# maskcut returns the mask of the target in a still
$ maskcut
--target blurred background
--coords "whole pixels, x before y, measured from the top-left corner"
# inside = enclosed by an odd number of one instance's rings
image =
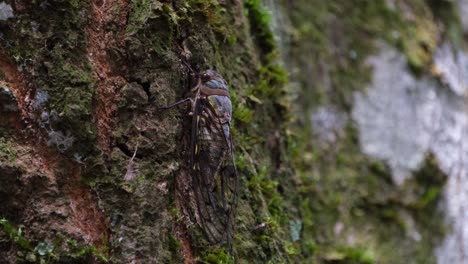
[[[360,246],[376,257],[377,263],[467,263],[467,201],[466,171],[467,149],[463,146],[467,135],[467,110],[466,97],[468,85],[467,20],[468,1],[394,1],[289,1],[285,6],[265,1],[272,14],[272,27],[283,55],[282,59],[290,74],[290,85],[297,94],[301,106],[295,110],[304,114],[299,120],[300,128],[305,128],[307,141],[298,153],[305,159],[299,166],[304,181],[318,192],[309,199],[312,208],[332,207],[334,212],[321,221],[312,220],[310,224],[325,234],[333,243]]]

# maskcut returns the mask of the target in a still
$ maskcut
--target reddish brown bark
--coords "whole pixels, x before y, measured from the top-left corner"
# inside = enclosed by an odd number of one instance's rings
[[[97,96],[95,100],[96,105],[94,113],[94,118],[98,128],[98,143],[101,150],[106,154],[110,153],[112,142],[112,132],[116,125],[116,120],[115,118],[117,107],[116,103],[120,97],[120,89],[127,82],[124,78],[113,71],[111,63],[108,57],[108,50],[113,47],[117,47],[122,45],[124,32],[127,22],[128,8],[128,0],[109,1],[107,0],[93,0],[91,6],[91,21],[87,30],[87,55],[93,69]],[[108,29],[112,25],[116,25],[119,29],[117,34]],[[116,16],[114,13],[116,7],[119,11]]]

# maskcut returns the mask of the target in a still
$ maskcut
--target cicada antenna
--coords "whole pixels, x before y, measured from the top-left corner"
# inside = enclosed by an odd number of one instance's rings
[[[196,78],[196,84],[194,85],[195,86],[190,88],[191,92],[194,92],[199,86],[201,81],[199,72],[196,72],[190,65],[186,60],[181,60],[183,64],[187,67],[190,72],[190,76],[191,75],[193,79],[191,79],[190,84],[191,87],[193,84],[193,82]]]
[[[197,75],[197,74],[188,63],[184,60],[182,60],[182,63],[188,68],[192,75]]]

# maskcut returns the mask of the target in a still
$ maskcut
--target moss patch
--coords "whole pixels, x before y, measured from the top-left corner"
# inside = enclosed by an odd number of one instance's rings
[[[75,263],[81,261],[91,261],[93,258],[104,263],[108,263],[107,249],[102,247],[98,248],[94,246],[82,245],[73,240],[64,240],[61,238],[56,238],[52,244],[44,241],[40,242],[31,241],[24,236],[24,232],[21,227],[17,228],[12,225],[8,220],[3,218],[4,219],[0,219],[0,228],[8,239],[13,243],[19,247],[18,256],[17,261],[21,263],[60,263],[64,262],[71,263]]]
[[[14,145],[12,145],[12,142],[7,141],[5,138],[1,137],[0,138],[0,162],[6,162],[10,163],[15,161],[17,157],[17,152]]]

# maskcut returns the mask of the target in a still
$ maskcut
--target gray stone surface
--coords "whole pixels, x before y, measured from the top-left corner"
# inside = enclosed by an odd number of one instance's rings
[[[425,119],[432,114],[434,107],[432,103],[436,95],[433,85],[426,81],[417,81],[407,69],[405,57],[387,47],[381,54],[368,60],[374,69],[373,76],[373,81],[366,94],[355,93],[355,105],[352,115],[360,130],[360,141],[363,152],[369,155],[386,161],[392,169],[394,182],[401,184],[411,175],[411,171],[418,168],[423,160],[431,139],[431,131],[425,127]]]
[[[468,33],[468,0],[458,0],[459,10],[460,10],[459,12],[463,28],[465,33]]]
[[[468,69],[465,65],[468,55],[459,51],[455,51],[447,44],[442,44],[434,58],[436,75],[440,82],[429,76],[414,78],[408,69],[404,56],[389,47],[383,47],[381,53],[368,61],[374,68],[372,82],[366,93],[356,93],[355,104],[352,115],[359,128],[362,151],[369,155],[386,161],[392,169],[393,179],[397,184],[401,184],[410,176],[412,171],[420,166],[426,154],[430,152],[437,158],[440,167],[448,176],[448,181],[445,187],[443,205],[448,221],[452,226],[452,231],[437,249],[437,258],[439,264],[460,263],[468,263],[468,196],[468,124],[467,83]]]
[[[14,17],[13,11],[12,7],[4,2],[0,2],[0,21],[3,21],[8,19]]]
[[[453,49],[448,43],[444,43],[436,52],[434,56],[434,65],[436,73],[439,75],[444,84],[446,84],[455,93],[460,96],[466,95],[468,91],[468,55],[461,51]]]

